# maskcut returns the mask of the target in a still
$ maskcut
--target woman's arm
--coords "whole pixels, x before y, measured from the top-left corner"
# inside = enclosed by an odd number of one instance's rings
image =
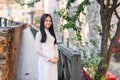
[[[55,58],[59,58],[58,46],[59,45],[55,44],[55,55],[54,56]]]
[[[47,61],[50,59],[48,55],[45,54],[42,50],[41,44],[40,39],[41,41],[41,35],[40,31],[38,32],[37,32],[36,36],[35,45],[35,49],[37,53],[38,53]]]

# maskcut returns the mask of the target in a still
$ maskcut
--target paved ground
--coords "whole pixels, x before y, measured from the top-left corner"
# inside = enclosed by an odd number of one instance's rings
[[[27,28],[23,30],[23,35],[22,42],[23,40],[22,44],[20,56],[20,59],[18,69],[18,73],[17,80],[37,80],[38,70],[38,66],[37,62],[38,64],[38,59],[39,55],[35,52],[35,48],[34,43],[35,45],[35,40],[31,32],[30,33],[30,28]]]

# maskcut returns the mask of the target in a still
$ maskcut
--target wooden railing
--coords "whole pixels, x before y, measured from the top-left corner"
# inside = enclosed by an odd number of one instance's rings
[[[5,66],[3,67],[2,67],[4,71],[3,70],[2,76],[0,76],[1,79],[0,80],[16,80],[17,78],[17,73],[18,63],[20,51],[21,43],[23,29],[26,27],[26,24],[24,24],[16,22],[11,21],[4,18],[0,18],[0,27],[1,25],[0,30],[1,35],[0,37],[4,37],[6,42],[6,46],[1,45],[3,44],[0,45],[3,46],[3,52],[1,52],[0,56],[2,56],[2,61],[3,59],[5,60],[5,64],[1,64]],[[2,41],[4,40],[0,41],[0,42],[4,42]],[[2,20],[4,21],[1,21]]]
[[[58,69],[58,74],[59,80],[84,80],[83,75],[81,63],[81,58],[80,54],[79,54],[75,51],[74,50],[63,45],[59,45],[59,54],[60,52],[59,56]]]
[[[6,63],[5,66],[6,70],[5,68],[5,72],[3,76],[2,80],[16,80],[17,74],[18,63],[20,52],[21,43],[22,35],[22,31],[25,26],[25,24],[20,24],[22,25],[18,25],[11,28],[10,27],[8,28],[4,28],[2,29],[6,32],[7,38],[6,36],[7,40],[7,48],[5,56]]]
[[[7,34],[8,45],[7,43],[8,47],[7,45],[8,48],[6,56],[6,63],[7,61],[6,66],[7,64],[6,69],[7,67],[6,72],[6,77],[5,75],[3,80],[7,80],[5,79],[10,80],[16,80],[17,79],[17,75],[18,63],[20,52],[21,45],[22,33],[23,29],[25,26],[25,24],[21,24],[21,25],[16,26],[12,28],[8,29]]]
[[[0,27],[5,27],[17,25],[21,24],[21,23],[10,20],[9,20],[5,18],[0,17]]]

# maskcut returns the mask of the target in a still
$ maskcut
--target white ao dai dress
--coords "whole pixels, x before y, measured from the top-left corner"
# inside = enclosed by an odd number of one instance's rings
[[[45,30],[47,36],[46,40],[47,41],[43,43],[39,42],[41,41],[41,34],[40,30],[39,33],[38,31],[36,35],[35,48],[38,54],[40,55],[39,60],[38,69],[39,67],[38,71],[39,69],[38,74],[39,72],[38,76],[38,80],[58,80],[58,77],[57,64],[54,64],[48,61],[50,58],[58,57],[58,49],[56,44],[54,44],[54,40],[56,40],[54,38],[46,28]]]

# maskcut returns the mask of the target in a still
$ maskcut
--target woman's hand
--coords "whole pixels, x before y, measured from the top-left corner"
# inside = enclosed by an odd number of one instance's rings
[[[49,61],[54,64],[56,64],[58,62],[58,58],[54,57],[56,58],[51,58],[47,61]]]
[[[55,63],[58,63],[58,58],[56,56],[54,59]]]

